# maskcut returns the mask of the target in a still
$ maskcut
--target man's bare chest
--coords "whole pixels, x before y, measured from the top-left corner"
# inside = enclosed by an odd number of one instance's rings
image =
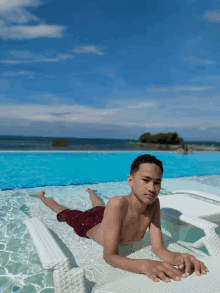
[[[122,218],[121,235],[120,240],[121,244],[127,244],[139,241],[143,238],[146,232],[146,231],[150,224],[152,217],[152,215],[138,216],[132,216],[128,214]]]

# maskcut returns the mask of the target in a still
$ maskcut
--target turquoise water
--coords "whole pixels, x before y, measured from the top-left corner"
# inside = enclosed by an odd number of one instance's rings
[[[145,152],[115,152],[111,153],[105,152],[97,152],[93,153],[85,152],[67,152],[31,153],[26,153],[22,152],[14,153],[0,152],[0,190],[10,190],[14,188],[27,188],[41,186],[50,186],[57,185],[62,186],[101,182],[125,181],[130,172],[130,167],[134,159],[138,156],[147,153]],[[181,155],[171,152],[148,152],[150,154],[154,154],[157,158],[163,162],[164,168],[163,178],[172,178],[188,176],[196,176],[220,174],[220,153],[196,153],[185,155]]]
[[[115,153],[95,153],[0,153],[0,256],[0,293],[23,292],[30,293],[34,292],[49,293],[54,293],[52,275],[44,271],[32,240],[25,225],[22,223],[26,218],[32,217],[31,208],[35,199],[28,197],[29,194],[38,192],[42,189],[46,191],[46,196],[55,200],[59,203],[73,208],[81,199],[83,211],[90,203],[88,195],[84,190],[86,186],[95,190],[98,195],[106,202],[112,197],[118,195],[126,195],[130,192],[130,188],[127,184],[126,179],[130,172],[130,168],[131,164],[136,157],[147,152]],[[190,176],[194,176],[201,179],[203,175],[211,175],[220,174],[220,153],[196,153],[185,156],[174,153],[162,152],[148,152],[163,161],[164,170],[164,174],[163,178],[182,178]],[[162,189],[160,195],[167,195],[166,190]]]

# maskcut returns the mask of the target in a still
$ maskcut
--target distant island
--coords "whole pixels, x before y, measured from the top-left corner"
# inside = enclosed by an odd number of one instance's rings
[[[153,149],[169,151],[176,151],[182,148],[184,146],[180,143],[184,140],[176,133],[178,132],[170,133],[165,133],[151,134],[148,132],[146,132],[139,137],[140,142],[129,142],[128,145],[134,145],[139,146],[143,148],[149,149]],[[209,146],[189,145],[184,145],[187,147],[189,151],[220,151],[220,148],[213,146],[215,145]]]

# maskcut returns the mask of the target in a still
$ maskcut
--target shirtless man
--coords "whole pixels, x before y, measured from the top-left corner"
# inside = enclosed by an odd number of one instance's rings
[[[129,176],[127,176],[127,181],[132,190],[130,194],[126,196],[116,196],[110,199],[104,208],[100,198],[90,189],[86,187],[86,191],[90,194],[90,198],[93,204],[93,208],[85,212],[74,210],[70,210],[57,204],[55,201],[44,197],[45,191],[39,191],[38,196],[45,204],[58,213],[57,218],[60,221],[65,221],[72,226],[77,234],[82,237],[88,237],[93,239],[104,247],[103,254],[105,261],[112,266],[132,272],[146,275],[149,278],[156,282],[160,279],[167,283],[171,279],[178,280],[191,274],[191,268],[194,268],[199,276],[201,271],[204,275],[208,270],[205,265],[190,254],[176,253],[170,251],[165,248],[163,244],[160,222],[160,205],[158,195],[160,191],[163,172],[162,162],[154,156],[148,155],[143,155],[136,158],[131,166],[131,171]],[[151,250],[163,260],[163,262],[146,259],[130,259],[126,257],[118,255],[118,246],[121,244],[127,244],[140,241],[144,236],[148,228],[152,247]],[[97,214],[91,226],[91,217],[92,213]],[[85,226],[90,225],[86,233]],[[76,225],[76,218],[80,224]],[[176,264],[179,269],[175,268]],[[74,218],[74,221],[70,221]]]

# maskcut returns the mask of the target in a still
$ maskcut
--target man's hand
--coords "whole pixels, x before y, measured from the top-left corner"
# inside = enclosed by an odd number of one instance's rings
[[[187,253],[177,253],[179,254],[175,257],[174,258],[175,263],[178,267],[181,271],[182,270],[185,268],[185,272],[187,276],[189,276],[191,272],[191,268],[194,269],[198,276],[200,276],[200,273],[206,274],[206,272],[209,272],[207,268],[204,264],[205,263],[201,262],[198,260],[193,256]]]

